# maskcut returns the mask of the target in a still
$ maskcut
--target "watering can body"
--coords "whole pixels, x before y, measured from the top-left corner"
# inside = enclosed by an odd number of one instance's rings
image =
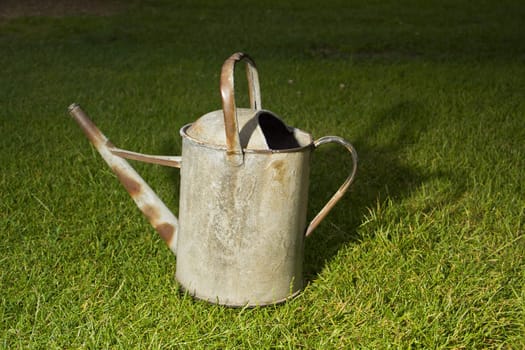
[[[176,277],[182,288],[194,297],[214,303],[232,306],[268,305],[284,301],[300,292],[303,287],[303,252],[305,237],[310,234],[346,191],[353,180],[357,165],[356,152],[349,143],[338,137],[328,136],[313,142],[311,135],[299,129],[288,127],[273,113],[261,109],[258,75],[252,60],[243,53],[233,54],[224,64],[221,73],[221,95],[224,109],[208,113],[195,122],[180,129],[182,140],[182,157],[149,156],[116,148],[94,125],[78,105],[70,105],[70,112],[133,198],[138,206],[177,256]],[[335,142],[344,146],[351,153],[353,166],[350,175],[332,198],[308,225],[306,218],[311,154],[317,147],[328,142]],[[124,158],[181,167],[179,220],[172,214]],[[235,63],[243,59],[247,61],[247,72],[250,91],[250,108],[236,108],[234,99],[233,76]]]
[[[181,166],[181,180],[176,278],[184,289],[197,298],[232,306],[273,304],[282,301],[302,290],[303,243],[306,224],[306,217],[310,155],[313,148],[308,134],[297,131],[303,138],[303,146],[280,152],[272,151],[244,150],[242,165],[229,165],[226,150],[201,143],[189,136],[191,125],[180,130],[183,136],[182,159],[191,159],[190,164]]]

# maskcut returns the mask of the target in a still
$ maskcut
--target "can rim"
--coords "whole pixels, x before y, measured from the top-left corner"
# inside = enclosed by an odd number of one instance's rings
[[[300,129],[294,128],[308,135],[309,139],[309,143],[303,146],[286,149],[250,149],[244,148],[242,149],[243,153],[256,153],[265,154],[282,153],[286,153],[301,152],[305,150],[314,148],[314,142],[312,136],[308,133]],[[185,138],[194,143],[202,147],[217,150],[223,151],[227,151],[227,147],[224,145],[217,145],[203,142],[191,136],[186,132],[194,123],[190,123],[185,125],[180,129],[180,133],[181,137]]]

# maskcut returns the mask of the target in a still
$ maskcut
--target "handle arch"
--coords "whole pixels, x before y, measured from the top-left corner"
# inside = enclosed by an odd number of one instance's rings
[[[236,110],[234,90],[234,70],[236,63],[242,60],[246,60],[246,72],[249,89],[250,105],[253,110],[261,110],[261,97],[258,73],[253,59],[246,54],[241,52],[237,52],[228,58],[224,63],[221,70],[220,85],[220,89],[222,101],[226,137],[227,157],[230,163],[237,166],[243,164],[243,154],[240,140]]]
[[[349,175],[344,182],[325,205],[312,220],[307,227],[305,234],[306,237],[310,236],[312,233],[331,210],[347,191],[349,187],[354,181],[357,171],[358,156],[356,150],[349,142],[342,138],[337,136],[326,136],[314,141],[314,148],[316,149],[320,146],[327,143],[338,143],[346,148],[352,157],[352,169]]]

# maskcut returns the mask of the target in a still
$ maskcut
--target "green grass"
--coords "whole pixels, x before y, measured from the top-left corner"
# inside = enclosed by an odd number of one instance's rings
[[[292,6],[269,0],[250,4],[200,1],[174,5],[169,1],[138,1],[109,16],[26,17],[0,21],[0,347],[9,348],[367,348],[521,349],[525,347],[525,174],[525,6],[518,1],[372,2],[324,1],[322,8],[304,1]],[[316,137],[334,133],[353,142],[360,156],[358,180],[306,244],[305,274],[309,284],[297,298],[280,306],[249,309],[231,309],[196,301],[180,292],[174,277],[176,260],[144,219],[105,164],[65,112],[69,103],[79,102],[116,145],[145,153],[180,154],[179,127],[220,106],[218,79],[221,64],[233,51],[248,51],[258,63],[264,106],[282,116],[287,123],[311,132]],[[330,196],[350,168],[345,151],[328,146],[317,151],[312,166],[309,212],[310,218]],[[138,170],[176,212],[178,204],[178,170],[135,163]],[[248,103],[240,83],[238,105]]]

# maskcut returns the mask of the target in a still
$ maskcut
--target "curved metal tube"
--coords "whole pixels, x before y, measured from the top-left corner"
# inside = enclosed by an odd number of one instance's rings
[[[309,224],[306,230],[305,236],[308,237],[326,216],[335,205],[343,196],[354,181],[357,170],[358,159],[356,150],[349,142],[338,136],[326,136],[314,141],[314,147],[316,148],[323,144],[330,143],[337,143],[342,145],[349,151],[352,158],[352,162],[353,164],[351,172],[345,181]]]

